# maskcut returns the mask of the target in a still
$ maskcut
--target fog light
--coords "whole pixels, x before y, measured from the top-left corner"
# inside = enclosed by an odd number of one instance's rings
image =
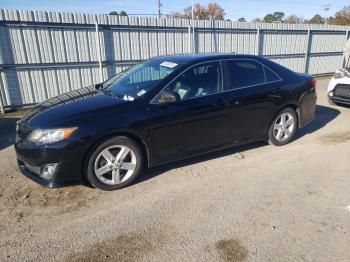
[[[329,94],[330,97],[333,97],[334,96],[334,92],[332,91],[330,91]]]
[[[40,177],[41,177],[47,180],[51,179],[53,175],[57,164],[48,164],[50,165],[46,165],[41,168],[41,170]]]

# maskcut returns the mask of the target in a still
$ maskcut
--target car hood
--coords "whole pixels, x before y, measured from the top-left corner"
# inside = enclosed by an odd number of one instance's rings
[[[74,122],[75,119],[79,118],[81,119],[88,116],[91,118],[101,113],[102,110],[110,109],[114,111],[117,105],[132,103],[116,97],[109,93],[96,90],[94,87],[86,87],[72,91],[50,99],[37,105],[20,120],[23,121],[33,127],[47,128],[54,127],[65,127]]]

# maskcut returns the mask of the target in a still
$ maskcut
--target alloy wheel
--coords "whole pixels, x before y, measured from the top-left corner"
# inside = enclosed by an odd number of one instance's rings
[[[97,157],[94,164],[94,171],[97,177],[102,183],[110,185],[117,185],[126,182],[133,174],[136,168],[136,156],[132,149],[126,146],[122,145],[114,145],[106,148],[101,151]]]
[[[277,118],[274,124],[273,130],[273,134],[275,138],[278,142],[283,142],[289,139],[290,137],[293,133],[295,126],[295,120],[292,114],[288,112],[284,112]]]

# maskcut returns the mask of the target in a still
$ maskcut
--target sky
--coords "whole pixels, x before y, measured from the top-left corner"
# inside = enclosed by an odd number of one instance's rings
[[[325,5],[330,4],[330,9],[327,16],[332,15],[343,7],[350,4],[350,0],[208,0],[194,0],[195,3],[199,3],[205,6],[211,2],[215,2],[221,5],[225,9],[227,19],[236,20],[241,17],[245,17],[248,21],[258,17],[262,18],[268,13],[277,11],[281,11],[288,15],[294,14],[309,19],[315,14],[320,14],[325,17],[325,13],[323,10]],[[37,10],[86,13],[98,13],[107,14],[112,11],[118,11],[124,10],[129,14],[157,14],[157,0],[103,0],[0,0],[0,9],[18,9]],[[168,14],[174,11],[180,11],[191,4],[191,0],[161,0],[162,6],[162,13]]]

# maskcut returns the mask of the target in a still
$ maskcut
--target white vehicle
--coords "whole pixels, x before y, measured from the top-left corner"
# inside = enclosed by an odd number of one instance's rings
[[[350,54],[350,40],[347,41],[346,47],[344,51],[344,55],[347,59],[347,61],[345,65],[345,68],[343,68],[335,72],[334,76],[332,78],[329,83],[327,92],[328,96],[329,103],[332,104],[349,104],[350,106],[350,70],[349,66]]]
[[[341,69],[336,72],[330,81],[328,87],[328,99],[330,104],[349,104],[350,106],[350,74],[348,70],[346,69]]]

